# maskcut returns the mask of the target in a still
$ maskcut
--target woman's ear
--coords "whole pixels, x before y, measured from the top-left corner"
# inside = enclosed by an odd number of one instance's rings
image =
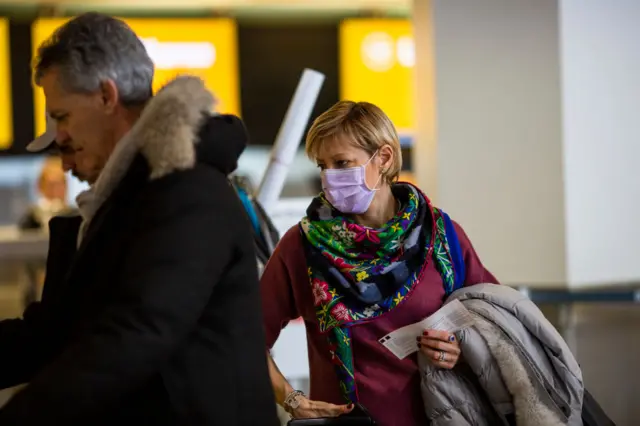
[[[379,149],[379,153],[378,155],[380,163],[379,163],[381,171],[386,172],[390,168],[393,163],[393,151],[390,145],[386,144]]]

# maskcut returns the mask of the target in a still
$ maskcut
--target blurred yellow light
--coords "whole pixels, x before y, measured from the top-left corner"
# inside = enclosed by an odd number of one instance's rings
[[[351,19],[341,22],[339,34],[340,62],[340,95],[342,100],[365,101],[376,104],[389,116],[400,133],[411,133],[414,122],[413,75],[415,56],[411,22],[407,20],[383,19]]]
[[[9,36],[9,24],[8,20],[4,18],[0,18],[0,149],[7,149],[11,146],[13,139],[12,96]]]
[[[240,115],[240,98],[237,44],[237,30],[235,21],[231,19],[214,19],[123,19],[138,35],[145,45],[156,67],[153,83],[154,92],[178,75],[184,74],[197,75],[203,79],[208,89],[214,92],[219,102],[217,108],[218,112]],[[39,45],[45,40],[60,26],[69,19],[41,19],[33,23],[32,31],[34,58]],[[34,93],[36,135],[45,131],[45,99],[41,88],[35,87]]]
[[[398,179],[401,182],[407,182],[417,186],[417,182],[413,173],[407,171],[405,172],[401,172]]]

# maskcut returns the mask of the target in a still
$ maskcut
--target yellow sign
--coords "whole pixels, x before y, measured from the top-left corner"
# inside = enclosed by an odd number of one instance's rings
[[[412,132],[414,120],[414,92],[413,71],[415,56],[411,22],[407,20],[381,19],[350,19],[341,22],[339,34],[340,62],[340,94],[342,100],[365,101],[378,105],[390,118],[400,133]]]
[[[204,80],[207,88],[215,94],[219,102],[217,112],[240,115],[240,102],[237,42],[237,30],[235,21],[228,19],[123,19],[136,33],[144,44],[155,65],[153,87],[155,92],[176,76],[182,74],[198,75]],[[41,19],[34,22],[32,29],[32,37],[34,45],[34,58],[39,45],[45,40],[60,26],[69,19]],[[34,91],[36,135],[45,131],[45,99],[41,88],[36,87]]]
[[[9,35],[9,25],[8,20],[4,18],[0,18],[0,150],[9,148],[13,142],[13,127],[12,100],[11,91],[12,87],[11,82],[10,56]]]

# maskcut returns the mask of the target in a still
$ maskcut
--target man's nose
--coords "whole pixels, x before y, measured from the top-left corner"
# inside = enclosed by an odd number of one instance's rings
[[[56,130],[56,135],[55,139],[58,144],[64,144],[69,138],[69,134],[58,126]]]

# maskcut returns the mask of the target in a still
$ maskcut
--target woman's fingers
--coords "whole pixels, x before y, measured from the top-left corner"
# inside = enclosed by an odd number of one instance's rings
[[[455,342],[456,339],[454,335],[448,332],[440,330],[427,330],[425,331],[424,331],[422,336],[424,337],[428,337],[432,339],[439,340],[446,342]]]
[[[450,362],[453,360],[457,359],[457,355],[438,350],[431,349],[425,346],[421,347],[422,353],[426,355],[430,359],[434,361],[441,362]]]
[[[347,405],[338,405],[322,402],[316,402],[317,406],[316,411],[322,414],[317,417],[336,417],[343,414],[347,413],[351,411]]]
[[[459,355],[434,350],[427,347],[422,347],[421,350],[424,355],[429,359],[432,364],[440,368],[447,369],[451,369],[458,363]],[[442,358],[442,354],[444,354],[444,359]]]
[[[451,354],[458,355],[460,354],[460,346],[456,343],[451,343],[433,339],[425,337],[421,337],[419,341],[420,347],[426,347],[432,349],[436,351],[440,351]]]
[[[306,417],[336,417],[349,412],[353,409],[353,405],[338,405],[324,402],[320,401],[313,401],[309,400],[308,408],[309,409],[305,410]]]
[[[459,358],[461,352],[459,344],[454,335],[440,331],[429,330],[417,338],[417,343],[422,353],[431,360],[434,365],[440,368],[447,369],[452,369],[456,364]]]

